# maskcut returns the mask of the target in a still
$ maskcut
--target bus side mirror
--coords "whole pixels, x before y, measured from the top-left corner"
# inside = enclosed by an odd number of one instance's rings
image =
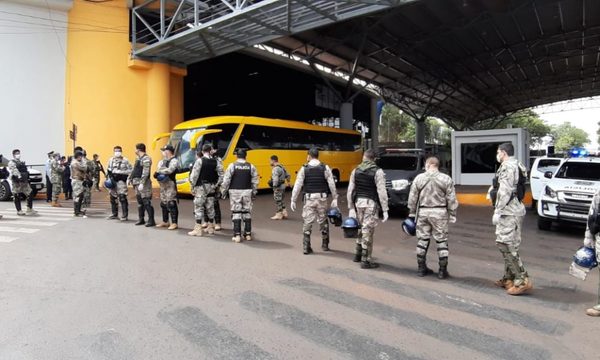
[[[553,172],[552,171],[548,171],[544,173],[544,177],[550,179],[552,179],[553,175]]]

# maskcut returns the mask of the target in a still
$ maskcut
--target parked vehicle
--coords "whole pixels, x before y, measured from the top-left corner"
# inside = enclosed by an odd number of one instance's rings
[[[0,167],[0,201],[9,201],[12,197],[12,181],[9,175],[8,170],[4,167]],[[43,177],[42,173],[40,171],[30,168],[29,169],[29,182],[34,196],[40,191],[44,188]]]
[[[530,184],[533,201],[532,206],[533,210],[537,208],[537,202],[543,189],[550,179],[546,178],[544,173],[551,172],[554,174],[561,164],[565,160],[560,158],[544,157],[537,157],[532,163],[530,174]]]

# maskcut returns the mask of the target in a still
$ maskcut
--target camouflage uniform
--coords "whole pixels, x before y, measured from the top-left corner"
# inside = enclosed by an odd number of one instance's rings
[[[596,257],[598,262],[600,262],[600,233],[596,234],[595,236],[590,233],[589,224],[586,228],[584,242],[584,246],[590,248],[595,249]],[[598,292],[598,296],[596,305],[591,308],[587,310],[587,314],[591,316],[600,316],[600,284],[599,282]],[[600,189],[595,194],[589,211],[589,215],[592,215],[595,210],[600,206]],[[600,270],[600,267],[597,268]]]
[[[174,157],[167,159],[162,159],[158,164],[157,170],[155,175],[160,174],[168,176],[166,180],[159,182],[160,190],[160,204],[162,211],[162,215],[163,225],[169,223],[169,214],[171,218],[171,224],[178,224],[177,188],[176,183],[176,176],[179,166],[179,161]]]
[[[252,202],[257,193],[259,179],[256,167],[242,159],[238,159],[237,161],[229,165],[224,175],[222,186],[222,193],[228,192],[232,216],[234,241],[239,242],[242,231],[242,220],[244,224],[244,236],[246,240],[251,240],[251,222]]]
[[[33,212],[32,208],[33,202],[32,190],[29,183],[28,176],[28,171],[25,162],[15,159],[9,161],[9,162],[7,167],[11,177],[13,198],[18,215],[23,215],[21,204],[21,193],[27,197],[27,204],[28,212]]]
[[[51,169],[51,175],[50,177],[52,185],[52,199],[53,203],[56,203],[60,194],[62,191],[62,186],[63,176],[65,168],[61,163],[59,159],[53,158],[50,165]]]
[[[88,159],[84,157],[83,161],[86,167],[85,174],[85,181],[86,181],[83,192],[83,196],[82,209],[90,208],[91,204],[92,191],[94,171],[95,166],[93,161]]]
[[[282,214],[284,213],[286,208],[284,202],[284,198],[286,187],[286,181],[290,178],[285,168],[282,165],[278,164],[273,166],[271,178],[275,204],[276,204],[276,212]]]
[[[73,159],[70,166],[71,168],[71,174],[73,194],[74,206],[74,216],[80,216],[85,215],[85,210],[82,209],[84,200],[85,190],[83,183],[86,179],[86,173],[88,168],[85,159],[78,160],[74,158]]]
[[[519,175],[519,171],[526,172],[525,168],[513,156],[502,163],[496,174],[499,186],[498,188],[494,214],[499,217],[496,227],[496,243],[504,259],[505,265],[505,273],[502,280],[506,282],[511,280],[515,288],[529,283],[528,273],[525,269],[519,254],[519,249],[521,242],[521,229],[524,217],[526,212],[523,203],[517,199],[516,194]]]
[[[194,214],[196,222],[196,226],[194,230],[190,235],[201,235],[201,225],[203,221],[206,221],[209,233],[213,233],[215,220],[215,198],[217,196],[217,190],[223,180],[224,172],[222,162],[217,159],[205,155],[195,161],[189,179],[194,197]]]
[[[322,238],[322,249],[327,251],[329,242],[329,224],[326,214],[328,207],[328,194],[330,193],[335,201],[337,201],[337,193],[334,178],[329,166],[322,164],[319,160],[313,159],[298,171],[297,176],[292,193],[292,203],[296,202],[301,190],[303,190],[303,198],[304,204],[302,213],[303,223],[303,243],[304,253],[308,254],[312,252],[310,244],[310,239],[313,225],[316,221],[319,225]],[[306,172],[310,172],[310,178],[306,178]],[[314,170],[316,175],[312,175]]]
[[[152,183],[150,177],[151,172],[152,160],[147,154],[145,154],[138,158],[130,175],[128,181],[130,183],[134,186],[136,197],[138,204],[138,209],[139,221],[135,224],[140,225],[145,224],[144,217],[145,211],[148,215],[149,219],[147,226],[155,226],[154,217],[154,209],[151,202],[152,196]],[[139,188],[141,184],[142,189]]]
[[[431,237],[436,241],[440,269],[440,273],[447,275],[446,271],[448,262],[449,251],[448,244],[448,228],[450,217],[455,218],[458,204],[452,179],[447,175],[440,172],[436,169],[418,175],[414,180],[411,186],[408,203],[410,216],[416,217],[416,229],[418,242],[417,247],[417,257],[420,275],[425,275],[429,270],[426,266],[426,259]]]
[[[122,210],[122,220],[126,220],[128,217],[128,203],[127,196],[128,194],[127,179],[133,169],[127,158],[121,156],[119,157],[111,157],[108,162],[107,166],[108,176],[115,184],[113,188],[109,189],[109,193],[112,213],[111,218],[118,218],[118,207],[117,198],[121,204]]]
[[[371,263],[372,259],[373,236],[378,219],[379,210],[386,212],[389,210],[385,175],[382,169],[378,168],[374,162],[370,161],[363,161],[357,168],[352,171],[347,192],[347,198],[349,209],[351,210],[355,209],[358,222],[362,225],[356,243],[355,262]]]
[[[221,219],[220,198],[219,194],[221,194],[221,186],[220,184],[215,188],[216,195],[213,202],[214,208],[214,216],[215,230],[220,230]],[[223,162],[221,158],[215,155],[212,158],[216,159],[218,163],[218,167],[224,170]],[[208,210],[205,210],[204,215],[204,221],[207,225],[209,220],[208,217]],[[220,175],[223,176],[223,174]]]

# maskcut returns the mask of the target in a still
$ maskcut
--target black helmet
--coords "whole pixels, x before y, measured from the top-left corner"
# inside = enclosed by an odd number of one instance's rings
[[[361,227],[357,219],[351,217],[344,220],[342,226],[345,238],[357,238],[358,236],[359,231]]]
[[[332,208],[327,211],[327,216],[329,219],[330,223],[337,227],[341,226],[342,224],[342,215],[339,209],[337,208]]]

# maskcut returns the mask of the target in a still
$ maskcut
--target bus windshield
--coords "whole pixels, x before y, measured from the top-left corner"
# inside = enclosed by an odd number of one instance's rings
[[[175,155],[178,159],[180,163],[181,169],[191,169],[196,158],[195,153],[190,147],[190,143],[191,137],[198,131],[206,129],[204,128],[196,128],[194,129],[178,130],[174,130],[171,135],[169,142],[175,149]]]

